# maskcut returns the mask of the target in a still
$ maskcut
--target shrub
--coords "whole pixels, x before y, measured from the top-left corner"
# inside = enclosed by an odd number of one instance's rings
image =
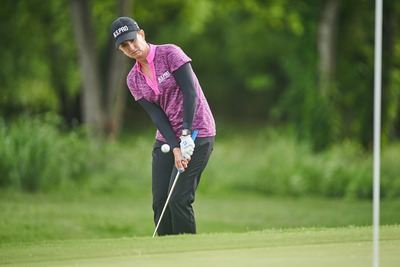
[[[248,191],[267,195],[292,196],[344,197],[362,199],[370,199],[372,195],[372,152],[364,150],[359,144],[349,141],[334,145],[330,149],[316,153],[308,143],[299,141],[289,132],[270,129],[260,129],[249,131],[229,131],[229,135],[217,135],[214,151],[201,180],[199,192],[215,192],[229,194],[238,191]],[[0,187],[11,187],[31,192],[50,190],[67,185],[78,185],[80,190],[98,193],[126,193],[130,195],[151,192],[151,149],[154,139],[153,128],[139,134],[129,133],[125,138],[113,143],[96,144],[85,136],[84,131],[77,129],[67,133],[60,131],[60,120],[51,116],[45,119],[24,117],[8,125],[0,119]],[[400,144],[393,144],[382,149],[381,170],[381,198],[392,199],[400,196],[400,165],[396,162],[400,157]]]
[[[308,144],[304,142],[296,141],[295,137],[289,133],[281,133],[266,129],[258,131],[258,135],[253,133],[249,136],[243,133],[233,133],[228,137],[217,139],[213,155],[205,172],[200,190],[250,191],[269,195],[292,196],[305,196],[310,195],[337,198],[342,197],[362,199],[370,199],[372,195],[372,152],[364,150],[362,146],[352,141],[347,141],[333,146],[329,149],[318,153],[314,152]],[[400,146],[397,144],[383,149],[381,164],[381,198],[394,198],[400,196],[400,165],[396,162],[400,157]]]
[[[14,187],[28,192],[43,191],[58,187],[72,179],[76,180],[83,179],[91,167],[96,161],[96,148],[94,143],[89,141],[78,129],[69,133],[63,133],[60,129],[61,123],[59,118],[53,115],[47,115],[43,117],[32,117],[24,116],[9,125],[2,122],[3,126],[0,135],[0,165],[1,171],[0,185],[3,187]]]
[[[385,197],[390,198],[400,197],[400,166],[399,162],[400,156],[400,144],[392,144],[389,146],[382,148],[381,159],[381,168],[380,172],[381,180],[381,195],[384,199]]]

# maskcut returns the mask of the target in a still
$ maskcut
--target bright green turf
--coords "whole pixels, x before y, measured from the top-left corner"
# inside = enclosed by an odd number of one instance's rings
[[[295,266],[318,266],[363,267],[372,265],[372,227],[346,227],[344,228],[302,228],[279,230],[269,230],[256,232],[191,235],[152,238],[148,237],[109,239],[101,239],[56,241],[1,245],[0,250],[0,266],[24,266],[28,267],[41,266],[80,266],[84,267],[95,266],[113,266],[117,267],[132,266],[189,266],[193,267],[202,266],[274,266],[278,267]],[[400,225],[380,227],[380,257],[382,266],[389,267],[397,267],[400,261]]]
[[[154,229],[151,218],[150,195],[118,195],[110,196],[79,193],[75,195],[61,195],[47,194],[41,195],[5,194],[0,197],[0,266],[101,266],[207,266],[308,266],[337,266],[344,267],[371,266],[372,256],[371,202],[340,199],[296,198],[269,198],[260,195],[242,194],[199,194],[195,204],[199,234],[194,236],[178,236],[150,239]],[[381,257],[382,267],[398,266],[400,246],[400,230],[398,212],[400,206],[399,201],[382,201],[381,206],[381,223],[390,225],[381,228]]]
[[[65,196],[54,194],[33,195],[10,193],[0,196],[0,244],[36,242],[56,240],[120,238],[127,237],[144,237],[151,236],[154,230],[154,225],[152,221],[151,195],[120,195],[116,196],[75,194]],[[276,228],[323,227],[371,226],[372,221],[372,201],[360,201],[340,199],[308,198],[272,198],[261,195],[243,194],[197,194],[195,205],[198,233],[245,232]],[[381,201],[381,224],[386,225],[400,224],[398,213],[400,209],[400,201]]]

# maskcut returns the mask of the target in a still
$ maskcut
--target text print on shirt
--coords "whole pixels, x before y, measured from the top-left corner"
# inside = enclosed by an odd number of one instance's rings
[[[159,84],[160,84],[166,79],[171,76],[170,72],[168,71],[166,71],[166,72],[162,74],[162,75],[157,78]]]

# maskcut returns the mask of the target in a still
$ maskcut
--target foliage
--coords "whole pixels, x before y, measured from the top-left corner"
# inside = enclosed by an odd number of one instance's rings
[[[225,192],[246,191],[279,196],[306,196],[310,195],[334,198],[372,199],[372,155],[355,142],[349,141],[338,144],[323,152],[315,153],[309,143],[297,141],[294,134],[287,130],[274,130],[270,128],[252,128],[251,136],[246,132],[233,132],[229,125],[217,135],[216,146],[199,188],[200,192]],[[151,187],[150,171],[151,151],[154,136],[151,128],[141,134],[125,136],[121,141],[113,143],[95,143],[78,131],[64,133],[59,130],[59,121],[47,117],[44,121],[37,118],[24,117],[9,125],[2,123],[0,135],[1,146],[0,153],[1,187],[5,188],[9,187],[24,191],[44,191],[78,187],[82,190],[91,192],[112,194],[124,192],[138,194],[149,191]],[[391,199],[400,197],[400,184],[398,180],[399,167],[396,161],[400,156],[400,144],[394,144],[384,147],[382,152],[381,177],[381,197]]]
[[[283,131],[276,131],[269,129],[262,129],[257,131],[252,130],[252,135],[244,134],[231,134],[234,136],[217,139],[216,147],[206,171],[199,190],[210,191],[223,191],[227,190],[257,192],[267,195],[316,196],[339,198],[343,197],[354,199],[372,199],[372,155],[363,149],[361,145],[348,141],[338,144],[323,152],[317,153],[313,152],[312,147],[308,143],[296,141],[293,134]],[[400,188],[398,181],[399,166],[394,161],[399,157],[400,147],[396,144],[386,148],[382,151],[381,198],[391,198],[399,197]]]
[[[0,58],[4,67],[0,71],[2,94],[0,98],[1,107],[0,112],[7,117],[17,114],[26,113],[39,113],[43,111],[61,111],[63,103],[69,100],[69,96],[76,95],[79,89],[80,80],[78,76],[75,51],[71,38],[71,29],[65,1],[53,1],[49,2],[36,0],[30,1],[7,1],[2,2],[0,33],[8,37],[6,41],[0,42]]]
[[[6,124],[3,120],[0,135],[0,169],[1,173],[0,182],[0,186],[4,188],[10,187],[18,190],[32,192],[53,190],[67,185],[74,181],[78,182],[83,179],[99,164],[98,149],[95,144],[86,138],[84,133],[77,130],[67,133],[63,133],[60,129],[60,119],[53,115],[47,114],[44,118],[24,116],[12,123]]]
[[[283,125],[295,128],[297,139],[309,142],[314,151],[323,151],[346,140],[351,140],[370,150],[372,142],[372,122],[374,43],[374,7],[372,2],[364,0],[350,1],[340,1],[336,40],[336,55],[337,61],[334,84],[326,99],[321,99],[318,94],[318,64],[319,54],[317,46],[318,29],[324,1],[311,0],[303,1],[274,0],[268,1],[249,0],[245,1],[228,0],[224,1],[198,0],[182,1],[172,0],[133,1],[133,10],[126,11],[134,16],[145,31],[147,40],[151,43],[177,43],[191,57],[193,66],[217,118],[255,120],[279,127]],[[0,42],[0,59],[3,64],[0,73],[1,92],[0,99],[0,111],[3,117],[11,118],[15,115],[51,111],[62,115],[68,124],[73,124],[81,118],[80,95],[81,83],[76,45],[72,33],[68,1],[4,0],[0,12],[0,33],[7,36],[7,40]],[[384,5],[382,135],[384,143],[398,139],[400,126],[399,111],[399,28],[397,23],[400,12],[400,1],[386,1]],[[92,45],[98,55],[104,85],[113,49],[108,30],[112,21],[116,16],[116,0],[91,0],[90,4],[96,42]],[[147,114],[137,113],[144,118]]]

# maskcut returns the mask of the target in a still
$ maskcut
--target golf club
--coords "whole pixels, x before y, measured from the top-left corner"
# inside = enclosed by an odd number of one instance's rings
[[[171,188],[166,201],[159,219],[153,234],[152,237],[154,238],[156,234],[161,221],[165,212],[166,208],[168,204],[172,194],[175,186],[182,171],[181,169],[178,169],[177,173]],[[197,130],[194,130],[192,134],[192,137],[193,141],[196,139],[198,132]]]

